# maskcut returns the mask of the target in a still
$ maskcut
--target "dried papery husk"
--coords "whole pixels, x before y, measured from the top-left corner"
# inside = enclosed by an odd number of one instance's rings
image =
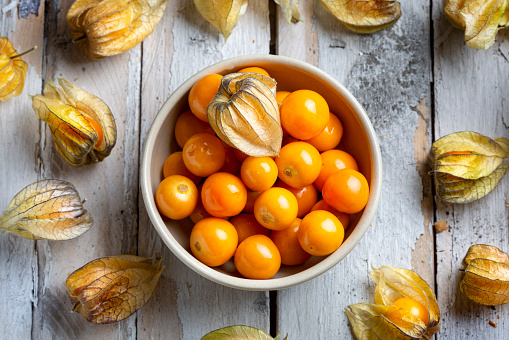
[[[494,42],[499,29],[507,27],[509,20],[509,0],[443,0],[444,13],[450,22],[456,27],[465,31],[465,41],[468,47],[478,49],[488,49]]]
[[[168,0],[76,0],[68,10],[66,19],[70,28],[72,41],[83,51],[90,60],[96,60],[121,53],[134,47],[151,34],[162,17]]]
[[[370,339],[428,339],[440,329],[440,313],[435,296],[430,286],[415,272],[405,269],[383,266],[379,268],[374,268],[369,274],[376,284],[375,293],[375,304],[362,303],[349,306],[350,310],[345,309],[353,331],[357,338],[361,340]],[[423,305],[428,310],[429,316],[428,326],[414,315],[403,309],[393,305],[395,301],[401,298],[409,298]],[[392,320],[398,320],[397,324]]]
[[[234,73],[223,76],[219,90],[207,109],[209,123],[220,139],[229,145],[236,148],[250,156],[277,156],[281,148],[282,138],[282,131],[278,106],[275,96],[276,81],[272,78],[256,73]]]
[[[119,255],[117,256],[105,257],[94,260],[70,274],[66,281],[66,290],[71,301],[74,305],[73,310],[80,313],[88,322],[99,324],[105,324],[123,320],[141,308],[150,298],[164,268],[161,264],[161,258],[154,263],[153,258],[147,258],[131,255]]]
[[[211,332],[202,337],[201,340],[279,340],[279,334],[274,338],[267,333],[263,330],[252,327],[241,325],[236,325],[222,328]],[[287,336],[283,339],[283,340],[287,340]]]
[[[298,8],[299,6],[299,0],[274,0],[276,4],[280,5],[283,15],[287,21],[288,23],[302,21]]]
[[[6,37],[0,37],[0,101],[5,101],[10,98],[20,95],[23,89],[28,66],[22,59],[20,54],[15,50],[11,42]]]
[[[83,205],[79,195],[74,186],[68,182],[48,179],[31,184],[20,191],[12,200],[5,211],[0,217],[0,229],[13,233],[28,239],[68,240],[77,237],[88,231],[93,224],[92,218]]]
[[[465,274],[460,282],[460,291],[471,300],[480,304],[494,306],[509,303],[509,255],[494,246],[486,245],[473,245],[468,251],[464,259],[465,269]]]
[[[66,80],[61,78],[57,80],[62,88],[58,88],[50,81],[46,84],[43,95],[37,95],[32,98],[34,110],[38,118],[44,121],[49,125],[57,152],[67,163],[76,167],[101,161],[110,154],[116,142],[116,126],[114,118],[108,106],[99,98],[75,86]],[[99,135],[89,119],[94,121],[101,127],[103,138],[98,145]]]
[[[382,30],[391,26],[400,18],[401,14],[400,3],[397,1],[389,0],[320,0],[321,5],[325,8],[332,14],[346,27],[354,32],[364,34],[373,33]]]
[[[194,0],[195,5],[202,16],[204,18],[221,32],[225,40],[229,37],[233,29],[236,25],[241,16],[245,13],[248,4],[248,0]]]

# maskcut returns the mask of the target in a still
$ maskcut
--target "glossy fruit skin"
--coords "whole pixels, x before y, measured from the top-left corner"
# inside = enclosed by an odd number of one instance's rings
[[[259,234],[269,236],[270,230],[260,225],[256,219],[253,214],[242,213],[238,215],[231,218],[230,223],[232,223],[236,229],[238,234],[239,244],[247,238],[251,236]]]
[[[320,152],[322,152],[336,148],[339,144],[343,135],[343,127],[341,122],[338,117],[334,113],[330,113],[329,121],[326,126],[324,130],[317,136],[305,141],[312,145]]]
[[[285,188],[286,189],[293,193],[297,200],[298,204],[298,212],[297,217],[301,218],[311,211],[312,207],[317,203],[318,199],[318,193],[316,189],[313,184],[300,188],[293,188],[288,185],[280,180],[278,180],[276,184],[277,187]]]
[[[301,188],[311,184],[318,178],[321,168],[321,158],[319,152],[311,145],[305,142],[294,142],[288,144],[281,148],[279,155],[275,160],[278,168],[278,177],[285,183],[294,188]]]
[[[276,100],[278,104],[279,108],[281,107],[282,103],[284,100],[291,92],[287,91],[276,91]]]
[[[339,150],[330,150],[324,152],[320,154],[321,160],[321,166],[320,173],[318,177],[314,183],[317,189],[321,191],[328,177],[337,171],[346,168],[353,169],[359,171],[357,163],[353,157],[345,151]]]
[[[180,175],[173,175],[164,179],[159,185],[156,191],[155,200],[157,206],[160,213],[167,217],[175,220],[179,220],[187,217],[192,213],[196,206],[199,198],[196,185],[189,179]]]
[[[346,213],[353,214],[359,212],[366,206],[369,196],[369,186],[365,177],[359,172],[352,169],[343,169],[336,172],[329,177],[325,183],[322,193],[324,199],[326,203],[338,210]]]
[[[342,244],[344,237],[344,229],[340,221],[330,212],[322,210],[315,210],[306,215],[302,221],[298,231],[298,239],[301,246],[307,253],[316,256],[324,256],[333,253]]]
[[[210,103],[218,91],[220,86],[221,82],[223,76],[218,74],[211,74],[204,77],[197,82],[191,89],[189,94],[188,99],[189,106],[193,114],[199,119],[204,122],[208,122],[207,113],[207,107]]]
[[[174,175],[181,175],[186,177],[193,181],[196,185],[201,181],[201,177],[195,175],[190,172],[185,165],[184,160],[183,162],[182,152],[178,151],[171,154],[166,160],[163,166],[163,174],[165,178]]]
[[[207,133],[215,136],[215,133],[208,123],[209,122],[204,122],[199,119],[190,111],[186,111],[178,116],[175,126],[174,134],[177,142],[180,147],[183,148],[188,139],[194,135],[200,133]]]
[[[289,134],[298,139],[305,140],[313,138],[319,135],[325,128],[330,118],[329,107],[324,98],[316,92],[309,90],[297,90],[288,95],[284,100],[280,109],[281,115],[281,122],[282,126]]]
[[[188,139],[183,149],[183,158],[185,165],[189,170],[192,173],[197,176],[206,177],[220,170],[224,165],[226,157],[226,151],[220,139],[215,136],[205,133],[199,133]]]
[[[418,318],[428,327],[429,321],[429,313],[426,307],[420,303],[413,299],[409,298],[401,298],[394,301],[393,305],[403,309],[412,314]],[[390,320],[394,323],[401,325],[401,321],[397,320]],[[390,319],[390,316],[387,318]]]
[[[237,176],[238,175],[240,174],[241,162],[238,161],[234,153],[234,148],[229,146],[224,143],[223,144],[224,148],[225,147],[226,156],[225,157],[225,161],[223,167],[218,171],[223,172],[227,172]]]
[[[279,269],[281,264],[281,257],[278,249],[272,240],[268,237],[264,235],[254,235],[249,237],[240,243],[235,254],[234,261],[237,270],[245,277],[251,279],[268,279],[275,275]]]
[[[238,215],[244,208],[247,201],[247,189],[241,180],[237,177],[231,174],[223,172],[218,172],[208,177],[203,184],[203,187],[201,191],[201,197],[203,205],[208,213],[216,217],[228,217]]]
[[[235,227],[229,222],[223,219],[211,217],[202,220],[195,224],[191,232],[190,241],[190,245],[192,253],[198,260],[207,265],[212,267],[219,266],[227,262],[235,253],[238,243],[238,236]]]
[[[83,117],[92,125],[92,127],[96,132],[98,136],[98,138],[94,146],[97,147],[99,147],[103,141],[104,137],[104,132],[102,128],[99,124],[99,123],[90,117],[86,116]]]
[[[329,205],[322,199],[322,200],[318,201],[311,209],[311,211],[319,210],[323,210],[328,211],[335,215],[340,221],[342,224],[345,231],[347,230],[351,219],[351,215],[350,214],[339,211]]]
[[[263,191],[268,189],[273,186],[277,179],[278,173],[278,169],[276,164],[272,158],[268,157],[249,157],[244,160],[241,166],[240,172],[241,178],[245,185],[250,189],[254,191]]]
[[[193,211],[189,216],[192,222],[196,224],[197,223],[205,218],[214,217],[208,213],[205,209],[201,201],[201,196],[198,200],[197,205]]]
[[[283,188],[273,187],[261,193],[255,201],[254,210],[254,214],[257,221],[266,228],[273,230],[281,230],[290,226],[297,216],[298,210],[298,205],[297,200],[293,194],[288,190]]]
[[[264,75],[270,77],[269,73],[264,69],[259,67],[246,67],[248,68],[244,68],[236,72],[239,73],[256,73]]]
[[[254,213],[254,205],[257,198],[261,193],[262,192],[256,191],[252,191],[248,190],[247,195],[247,201],[243,211],[249,213]]]
[[[279,250],[281,257],[281,263],[285,265],[290,265],[290,266],[303,264],[304,263],[311,258],[311,255],[303,250],[298,240],[298,230],[302,220],[297,217],[291,225],[291,226],[283,230],[277,231],[272,231],[270,237]]]

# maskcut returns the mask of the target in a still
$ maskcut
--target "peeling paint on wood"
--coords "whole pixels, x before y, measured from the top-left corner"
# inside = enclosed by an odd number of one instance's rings
[[[39,9],[41,5],[41,0],[20,0],[19,4],[18,5],[18,15],[20,19],[23,18],[27,18],[31,15],[29,14],[34,14],[38,17]]]

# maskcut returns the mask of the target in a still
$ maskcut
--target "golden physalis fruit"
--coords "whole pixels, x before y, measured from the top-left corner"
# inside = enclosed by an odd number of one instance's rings
[[[494,246],[479,244],[470,247],[464,259],[465,269],[465,274],[460,282],[460,291],[464,294],[471,300],[480,304],[492,306],[509,303],[509,255]]]
[[[498,30],[505,28],[509,26],[509,2],[505,0],[485,1],[487,0],[473,0],[469,1],[461,0],[443,0],[443,3],[445,15],[452,25],[465,31],[465,42],[469,47],[477,49],[488,49],[494,42]]]
[[[223,76],[219,90],[207,109],[208,119],[211,126],[221,140],[250,156],[260,157],[265,156],[277,156],[281,148],[283,134],[280,122],[280,114],[275,95],[276,81],[272,78],[256,73],[234,73]]]
[[[412,271],[404,269],[383,266],[375,269],[369,273],[376,284],[375,293],[375,304],[362,303],[351,305],[345,310],[355,336],[358,340],[379,339],[383,340],[398,339],[428,339],[440,329],[440,313],[435,296],[431,288],[419,275]]]
[[[14,48],[11,42],[6,37],[0,37],[0,100],[5,101],[10,98],[20,95],[24,86],[27,69],[27,65],[21,58],[21,56],[35,49],[35,47],[23,53],[19,54]]]
[[[332,14],[347,28],[355,32],[364,34],[376,32],[382,30],[391,26],[400,18],[401,14],[400,4],[398,1],[388,0],[320,0],[321,5]]]
[[[279,335],[274,338],[267,333],[263,330],[252,327],[241,325],[236,325],[222,328],[211,332],[202,337],[201,340],[279,340]],[[287,336],[282,340],[287,340],[288,336]]]
[[[161,258],[154,263],[153,258],[147,258],[131,255],[120,255],[116,256],[105,257],[94,260],[70,274],[66,281],[66,290],[73,305],[73,311],[79,312],[88,322],[99,324],[107,324],[125,319],[144,306],[151,296],[164,268],[161,264]]]
[[[65,240],[74,238],[83,234],[93,225],[93,221],[88,212],[84,207],[77,191],[71,183],[58,180],[43,180],[29,185],[20,191],[12,200],[5,211],[0,217],[0,229],[13,233],[28,239],[34,239]]]
[[[67,12],[67,21],[70,28],[72,41],[83,51],[90,60],[96,60],[121,53],[134,47],[151,34],[162,17],[168,0],[76,0]]]
[[[50,80],[46,85],[43,94],[32,97],[32,106],[38,118],[44,121],[49,125],[57,152],[69,164],[76,167],[101,161],[110,154],[116,142],[116,128],[115,121],[108,106],[99,98],[80,89],[64,79],[58,79],[61,89],[56,87]]]
[[[445,202],[454,203],[467,203],[481,198],[493,190],[509,168],[509,164],[502,164],[505,158],[509,157],[509,139],[505,138],[492,139],[475,132],[465,131],[450,134],[438,139],[432,146],[430,153],[430,159],[434,177],[437,196]]]

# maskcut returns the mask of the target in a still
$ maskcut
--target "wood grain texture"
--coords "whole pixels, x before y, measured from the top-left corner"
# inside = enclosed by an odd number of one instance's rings
[[[403,16],[392,28],[370,35],[357,35],[347,30],[327,12],[317,4],[313,8],[301,6],[301,12],[313,10],[315,15],[305,14],[316,26],[318,61],[317,65],[347,87],[365,108],[378,135],[381,147],[384,172],[382,194],[378,212],[371,227],[359,244],[346,258],[330,271],[309,282],[293,288],[278,292],[278,328],[292,339],[349,339],[351,335],[344,309],[347,305],[360,302],[373,302],[373,286],[367,272],[373,266],[386,265],[414,269],[430,282],[433,278],[433,250],[432,237],[428,237],[424,245],[420,244],[420,261],[412,261],[412,253],[422,234],[430,235],[430,203],[423,209],[423,202],[430,199],[423,196],[423,182],[418,167],[422,160],[422,152],[414,148],[414,138],[419,140],[419,148],[425,148],[429,143],[429,115],[430,89],[429,39],[427,1],[401,2]],[[285,55],[296,55],[294,39],[279,40],[278,53]],[[309,47],[301,47],[301,52],[297,54],[302,58]],[[308,40],[315,33],[307,31],[303,40]],[[280,21],[280,28],[285,23]]]
[[[0,127],[3,131],[0,135],[0,193],[0,215],[4,210],[14,195],[26,186],[37,180],[38,162],[39,123],[31,108],[31,101],[28,95],[38,93],[41,88],[42,58],[42,48],[24,56],[23,60],[29,65],[23,92],[17,97],[11,98],[5,102],[0,102]],[[32,322],[32,307],[38,305],[37,294],[37,260],[34,241],[21,238],[13,234],[1,234],[0,239],[0,314],[2,318],[0,325],[0,338],[21,339],[30,338]],[[35,45],[42,47],[43,37],[43,18],[32,16],[28,19],[17,20],[17,7],[12,5],[7,1],[1,1],[0,6],[2,10],[1,14],[0,35],[9,38],[18,52],[22,52],[29,49]],[[42,14],[45,8],[40,8]]]
[[[144,140],[153,119],[164,102],[175,89],[192,75],[207,66],[227,58],[245,54],[263,54],[269,52],[270,33],[267,3],[256,1],[250,2],[247,11],[226,42],[220,33],[199,15],[192,1],[169,1],[166,12],[157,30],[143,42],[141,145]],[[199,276],[177,259],[163,243],[149,221],[140,196],[140,214],[139,251],[141,255],[161,254],[165,268],[158,286],[147,306],[138,312],[138,338],[143,339],[199,339],[210,331],[230,325],[244,324],[269,330],[269,309],[268,292],[247,292],[224,287]]]
[[[65,293],[65,281],[68,274],[94,259],[105,256],[123,254],[136,254],[136,241],[138,205],[138,180],[139,148],[138,141],[139,115],[139,90],[141,66],[140,45],[120,55],[93,62],[87,60],[81,50],[71,43],[65,16],[73,1],[69,1],[51,2],[47,12],[46,27],[53,38],[47,39],[45,82],[61,77],[67,79],[82,89],[102,98],[110,108],[115,118],[117,127],[117,142],[110,156],[100,163],[79,168],[73,168],[60,158],[56,152],[48,128],[44,125],[41,143],[41,177],[67,180],[75,185],[82,198],[86,199],[85,207],[90,211],[95,223],[89,231],[79,238],[63,242],[38,241],[37,249],[39,258],[39,305],[34,311],[33,338],[45,339],[50,338],[113,338],[136,339],[136,317],[134,316],[115,324],[100,326],[90,324],[77,313],[70,313],[72,306]]]
[[[435,42],[434,46],[435,64],[435,102],[436,112],[435,135],[437,139],[452,132],[471,130],[492,137],[509,137],[509,108],[507,98],[507,90],[509,86],[509,56],[508,52],[509,36],[507,30],[500,32],[494,45],[488,51],[479,51],[468,48],[463,41],[463,32],[452,27],[441,13],[442,1],[434,1]],[[478,201],[466,205],[437,204],[437,219],[446,221],[450,229],[437,235],[437,282],[439,303],[443,315],[440,339],[507,339],[509,332],[509,305],[498,306],[494,309],[471,302],[459,291],[458,285],[461,275],[462,261],[469,247],[474,244],[488,244],[496,246],[505,251],[509,251],[509,206],[507,202],[509,195],[509,180],[506,176],[492,193]],[[493,320],[499,326],[495,329],[489,325],[489,320]]]

